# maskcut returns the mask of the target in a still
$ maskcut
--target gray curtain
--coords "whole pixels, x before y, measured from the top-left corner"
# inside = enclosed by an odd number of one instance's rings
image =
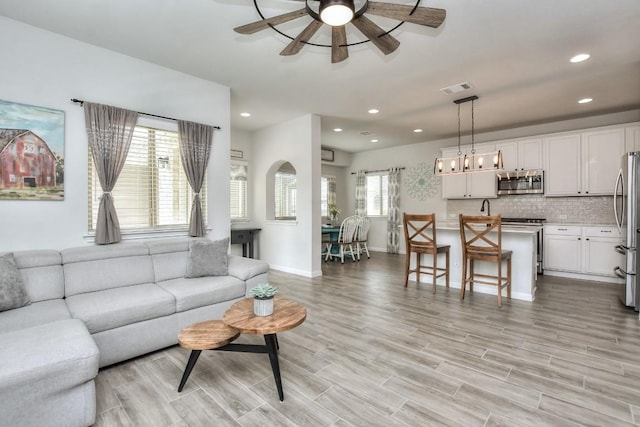
[[[399,253],[399,242],[400,232],[399,228],[400,220],[400,211],[399,207],[400,195],[400,168],[389,168],[388,187],[388,208],[387,231],[387,252],[395,254]]]
[[[205,177],[211,149],[214,127],[202,124],[184,121],[178,121],[179,133],[179,141],[182,165],[185,171],[188,181],[195,195],[193,199],[189,229],[189,235],[195,237],[200,237],[206,234],[205,224],[203,219],[200,192]]]
[[[100,202],[97,218],[95,244],[107,244],[119,242],[121,238],[120,227],[111,192],[125,163],[137,119],[137,112],[127,110],[105,105],[85,102],[84,107],[86,127],[93,160],[103,192]]]
[[[337,204],[337,200],[336,191],[337,185],[336,178],[332,176],[331,177],[327,177],[327,204],[329,205],[333,204]]]
[[[355,214],[359,216],[366,216],[366,174],[364,170],[359,170],[356,175],[355,201]]]

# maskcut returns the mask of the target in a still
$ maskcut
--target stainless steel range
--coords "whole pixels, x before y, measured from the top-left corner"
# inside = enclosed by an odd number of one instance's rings
[[[536,225],[540,226],[537,232],[537,252],[536,256],[537,264],[537,274],[543,274],[543,230],[542,226],[547,219],[541,218],[515,218],[503,217],[501,222],[505,225],[514,226],[534,226]]]

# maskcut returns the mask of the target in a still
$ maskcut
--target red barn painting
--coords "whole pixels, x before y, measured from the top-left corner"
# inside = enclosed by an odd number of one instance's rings
[[[32,131],[23,129],[0,129],[0,189],[15,188],[56,187],[56,157],[45,141]]]

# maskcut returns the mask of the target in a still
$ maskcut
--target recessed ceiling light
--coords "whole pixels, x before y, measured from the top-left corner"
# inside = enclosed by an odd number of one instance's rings
[[[590,54],[585,53],[581,53],[574,56],[570,59],[570,62],[575,63],[583,62],[584,61],[590,58]]]
[[[370,109],[368,111],[369,114],[375,114],[379,113],[379,110],[374,108]]]
[[[372,139],[370,140],[372,143],[376,143],[380,141],[377,139]]]
[[[344,130],[341,128],[336,128],[332,130],[334,130],[334,132],[341,132]]]
[[[592,102],[594,100],[591,98],[583,98],[579,100],[578,103],[583,104]]]
[[[243,117],[250,117],[251,115],[251,114],[247,112],[243,112],[239,114]]]
[[[413,132],[415,133],[419,133],[423,132],[423,129],[421,129],[417,128],[419,129],[414,129]]]

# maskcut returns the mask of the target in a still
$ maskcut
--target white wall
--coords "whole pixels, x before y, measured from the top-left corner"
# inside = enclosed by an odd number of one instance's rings
[[[0,201],[0,251],[45,248],[61,249],[90,243],[83,238],[87,232],[87,139],[82,108],[70,102],[70,98],[74,98],[213,125],[219,125],[222,129],[214,134],[213,150],[208,170],[208,221],[211,239],[229,236],[229,190],[230,90],[226,87],[77,41],[0,17],[0,51],[5,59],[0,70],[1,97],[5,100],[41,106],[65,111],[65,201]]]
[[[320,259],[321,241],[320,196],[320,117],[313,115],[306,115],[253,133],[251,168],[253,172],[253,218],[261,227],[259,248],[260,258],[268,262],[272,268],[309,277],[321,276]],[[296,169],[297,206],[296,221],[276,221],[267,219],[274,214],[268,214],[267,209],[268,186],[274,185],[265,179],[273,165],[283,161],[289,161]]]

